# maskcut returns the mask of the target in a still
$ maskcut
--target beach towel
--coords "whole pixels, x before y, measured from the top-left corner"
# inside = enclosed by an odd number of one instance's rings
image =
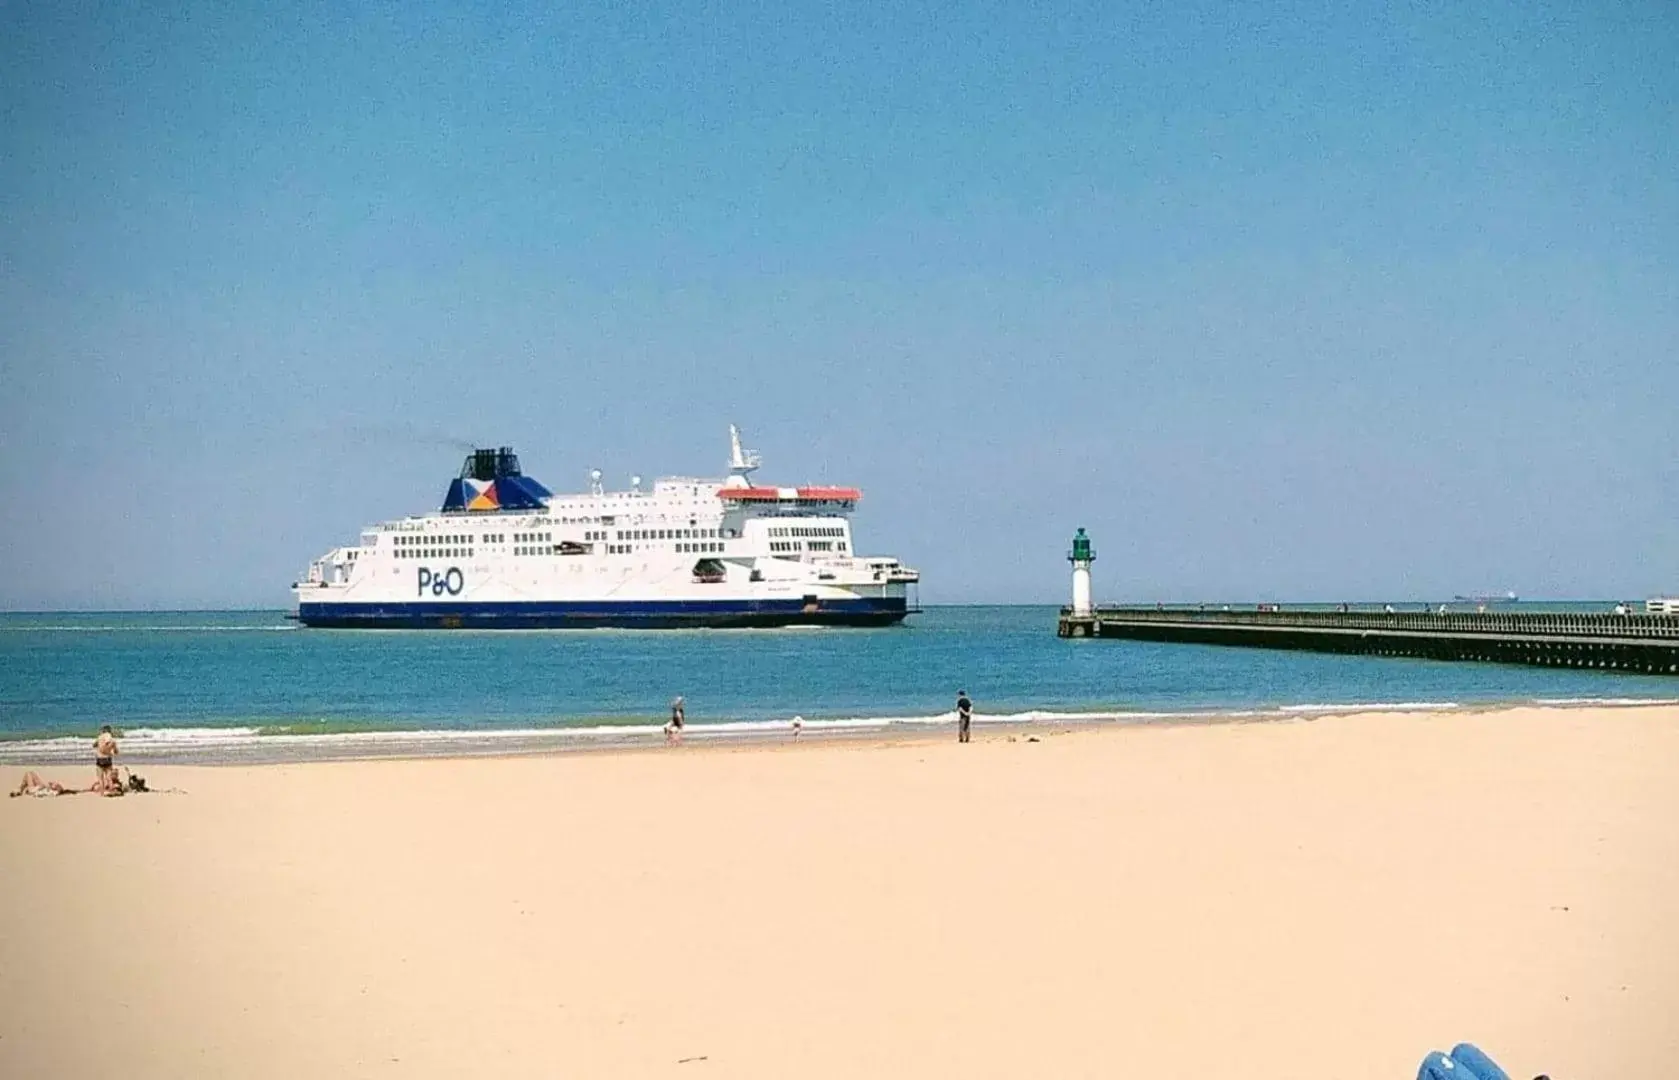
[[[1510,1080],[1508,1074],[1475,1046],[1466,1043],[1457,1045],[1448,1055],[1432,1051],[1423,1061],[1417,1075],[1417,1080]]]

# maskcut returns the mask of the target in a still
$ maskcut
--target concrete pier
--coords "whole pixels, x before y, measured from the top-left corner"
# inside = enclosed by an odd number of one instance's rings
[[[1606,670],[1679,676],[1679,614],[1642,614],[1509,612],[1391,612],[1375,610],[1293,610],[1272,608],[1233,610],[1180,607],[1107,606],[1082,614],[1063,608],[1057,630],[1062,638],[1089,637],[1253,647]]]

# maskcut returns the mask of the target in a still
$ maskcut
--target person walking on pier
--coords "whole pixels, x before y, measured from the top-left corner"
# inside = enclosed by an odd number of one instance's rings
[[[965,691],[959,689],[956,704],[956,708],[958,719],[959,743],[969,743],[971,739],[972,703]]]

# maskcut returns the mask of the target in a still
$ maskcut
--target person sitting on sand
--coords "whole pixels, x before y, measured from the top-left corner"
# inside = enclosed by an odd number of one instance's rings
[[[121,785],[116,775],[114,759],[118,753],[118,747],[110,725],[103,725],[94,745],[96,772],[96,784],[92,790],[107,794],[114,788],[120,790]]]
[[[55,781],[46,781],[33,771],[26,771],[19,786],[16,790],[9,792],[10,797],[32,796],[37,797],[46,797],[77,794],[79,789],[69,788]]]

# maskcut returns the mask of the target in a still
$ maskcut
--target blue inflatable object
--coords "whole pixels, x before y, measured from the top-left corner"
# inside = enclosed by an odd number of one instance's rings
[[[1450,1054],[1431,1052],[1423,1061],[1417,1075],[1417,1080],[1510,1080],[1508,1074],[1479,1049],[1471,1044],[1464,1043],[1454,1047]]]

